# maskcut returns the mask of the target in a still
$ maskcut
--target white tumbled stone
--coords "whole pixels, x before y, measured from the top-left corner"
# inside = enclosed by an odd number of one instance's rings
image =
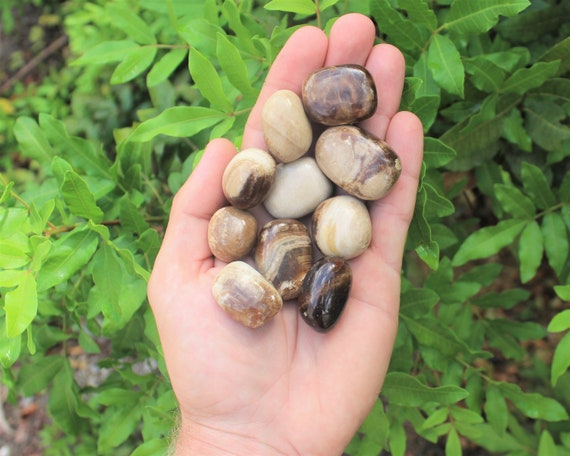
[[[277,166],[273,185],[264,202],[265,209],[275,218],[300,218],[310,213],[323,201],[331,196],[333,191],[333,184],[322,172],[313,157],[304,157],[291,163],[281,164]]]

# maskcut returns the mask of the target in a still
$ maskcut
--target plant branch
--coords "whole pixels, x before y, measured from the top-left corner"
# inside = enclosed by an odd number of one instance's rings
[[[68,36],[64,34],[50,44],[17,71],[16,74],[11,77],[0,86],[0,93],[4,93],[11,89],[14,84],[22,79],[31,72],[45,60],[65,46],[68,42]]]

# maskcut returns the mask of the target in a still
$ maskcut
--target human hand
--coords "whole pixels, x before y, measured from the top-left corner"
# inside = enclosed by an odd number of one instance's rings
[[[402,160],[402,174],[389,195],[369,205],[373,231],[371,245],[360,257],[349,261],[353,274],[352,289],[344,311],[335,327],[328,333],[318,333],[302,321],[296,305],[285,301],[282,311],[261,327],[254,330],[244,327],[230,318],[213,300],[211,289],[213,280],[224,264],[212,257],[207,240],[207,227],[212,214],[226,203],[221,188],[222,171],[237,151],[228,140],[214,140],[209,144],[199,165],[174,199],[168,228],[149,283],[148,295],[156,320],[173,388],[180,406],[181,421],[175,454],[297,455],[309,456],[341,454],[377,399],[388,367],[397,328],[403,249],[414,207],[423,150],[423,133],[420,121],[411,113],[397,112],[403,86],[405,66],[402,54],[389,44],[374,45],[375,27],[366,16],[350,14],[337,19],[328,38],[316,27],[303,27],[293,34],[273,64],[244,131],[243,147],[265,147],[261,126],[261,109],[265,100],[277,89],[288,89],[300,93],[302,82],[308,74],[324,66],[347,63],[363,64],[373,76],[379,95],[379,106],[374,116],[361,123],[362,127],[388,142]]]

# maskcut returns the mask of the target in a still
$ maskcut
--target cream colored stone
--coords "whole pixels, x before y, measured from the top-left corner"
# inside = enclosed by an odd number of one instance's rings
[[[348,195],[342,195],[327,199],[316,208],[312,220],[312,236],[321,252],[327,256],[336,256],[346,259],[355,258],[364,252],[368,247],[371,241],[372,231],[371,219],[366,205],[356,198]]]
[[[264,202],[264,206],[271,215],[276,218],[299,218],[310,213],[323,201],[332,195],[333,189],[333,183],[322,173],[313,157],[304,157],[293,162],[277,165],[274,181],[271,189]]]
[[[312,142],[312,127],[305,113],[301,99],[297,94],[289,90],[278,90],[271,95],[265,103],[262,110],[262,125],[265,141],[269,151],[279,162],[288,163],[293,161],[304,155],[310,147]]]

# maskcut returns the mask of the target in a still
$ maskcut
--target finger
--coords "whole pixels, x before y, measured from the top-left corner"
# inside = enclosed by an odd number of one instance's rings
[[[373,22],[366,16],[356,13],[341,16],[332,26],[329,39],[329,47],[324,66],[338,65],[350,63],[353,64],[364,65],[371,50],[374,42],[375,34],[375,28]]]
[[[236,153],[236,149],[230,141],[223,139],[218,139],[209,143],[201,160],[186,182],[174,197],[168,225],[162,245],[152,273],[157,276],[157,280],[162,283],[169,283],[181,276],[188,278],[194,275],[204,266],[211,266],[212,255],[207,242],[207,232],[209,221],[214,212],[225,204],[225,200],[221,184],[223,172],[227,164]]]
[[[423,155],[423,128],[420,120],[413,114],[409,112],[400,112],[394,116],[389,126],[386,137],[387,141],[398,155],[401,161],[402,169],[401,175],[389,194],[385,197],[371,204],[370,209],[373,227],[373,232],[371,249],[373,254],[377,254],[395,273],[400,274],[402,257],[408,229],[413,215]]]
[[[265,142],[262,130],[261,114],[263,106],[271,94],[280,89],[288,89],[300,94],[303,81],[311,72],[322,67],[326,55],[328,43],[324,32],[317,28],[309,26],[297,30],[289,39],[275,60],[268,74],[257,101],[246,123],[242,144],[242,148],[254,147],[265,148]]]
[[[405,69],[405,60],[402,54],[396,47],[386,44],[380,44],[373,48],[366,62],[366,67],[371,74],[375,82],[378,96],[378,106],[376,111],[372,117],[362,122],[360,126],[379,137],[384,138],[391,118],[395,115],[399,108],[404,83]]]

